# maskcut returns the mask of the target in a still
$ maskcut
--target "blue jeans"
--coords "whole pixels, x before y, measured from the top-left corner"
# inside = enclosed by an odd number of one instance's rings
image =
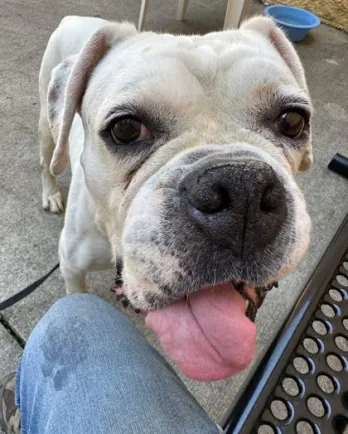
[[[124,315],[96,296],[89,294],[79,294],[63,298],[52,307],[35,328],[28,341],[17,374],[17,404],[20,408],[22,424],[22,434],[112,434],[150,433],[155,434],[217,434],[219,430],[206,414],[168,364],[146,341]]]

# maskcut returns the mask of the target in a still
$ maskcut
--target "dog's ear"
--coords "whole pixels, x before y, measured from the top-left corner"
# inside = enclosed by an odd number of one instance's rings
[[[48,88],[47,97],[47,116],[51,133],[55,143],[57,143],[63,116],[64,108],[64,100],[65,92],[71,70],[74,63],[76,61],[77,55],[68,58],[54,68],[51,72],[51,76]]]
[[[264,36],[272,43],[286,63],[296,79],[301,88],[305,91],[308,92],[307,84],[303,67],[299,57],[294,47],[285,34],[275,23],[271,18],[256,16],[242,23],[241,29],[254,31]]]
[[[82,101],[88,82],[93,70],[109,50],[116,44],[137,33],[135,26],[128,23],[107,23],[96,32],[90,39],[84,47],[71,67],[71,71],[66,84],[64,96],[64,106],[59,124],[56,146],[51,163],[50,170],[54,176],[62,172],[66,166],[68,159],[68,138],[75,113],[81,106]]]

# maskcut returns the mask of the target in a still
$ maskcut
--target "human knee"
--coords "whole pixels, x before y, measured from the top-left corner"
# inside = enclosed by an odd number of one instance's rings
[[[91,294],[73,294],[75,295],[66,296],[58,300],[48,311],[40,321],[33,332],[36,336],[49,333],[55,333],[60,334],[61,332],[65,333],[83,333],[87,325],[92,323],[97,313],[105,303],[98,296]]]
[[[88,322],[94,319],[98,312],[103,310],[108,304],[98,296],[93,294],[79,293],[63,297],[56,302],[54,304],[47,313],[46,316],[56,318],[61,321],[64,318],[65,323],[75,323],[78,316]]]

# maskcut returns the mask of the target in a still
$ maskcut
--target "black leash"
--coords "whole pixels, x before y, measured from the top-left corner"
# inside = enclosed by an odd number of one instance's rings
[[[55,270],[59,268],[59,263],[58,263],[46,274],[34,282],[29,285],[25,288],[7,299],[0,303],[0,312],[9,307],[13,305],[24,298],[30,294],[42,284]]]

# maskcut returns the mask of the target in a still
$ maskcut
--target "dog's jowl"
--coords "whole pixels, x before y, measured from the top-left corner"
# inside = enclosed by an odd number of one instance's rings
[[[296,172],[308,169],[312,163],[310,120],[311,105],[302,65],[292,45],[271,20],[259,16],[247,21],[239,29],[198,36],[178,36],[148,32],[138,33],[133,25],[126,23],[113,23],[94,18],[66,17],[50,38],[42,63],[40,75],[41,109],[39,131],[43,188],[43,206],[53,212],[63,211],[63,201],[55,178],[71,160],[72,180],[66,207],[65,223],[59,243],[61,270],[69,293],[87,291],[86,272],[93,270],[114,267],[122,262],[123,293],[133,307],[146,314],[146,322],[158,335],[168,354],[185,374],[198,380],[212,380],[227,377],[246,367],[253,357],[256,337],[256,327],[245,314],[249,299],[255,301],[260,288],[279,280],[296,267],[308,248],[311,224],[303,197],[294,179]],[[246,299],[236,290],[242,284],[245,289]]]

